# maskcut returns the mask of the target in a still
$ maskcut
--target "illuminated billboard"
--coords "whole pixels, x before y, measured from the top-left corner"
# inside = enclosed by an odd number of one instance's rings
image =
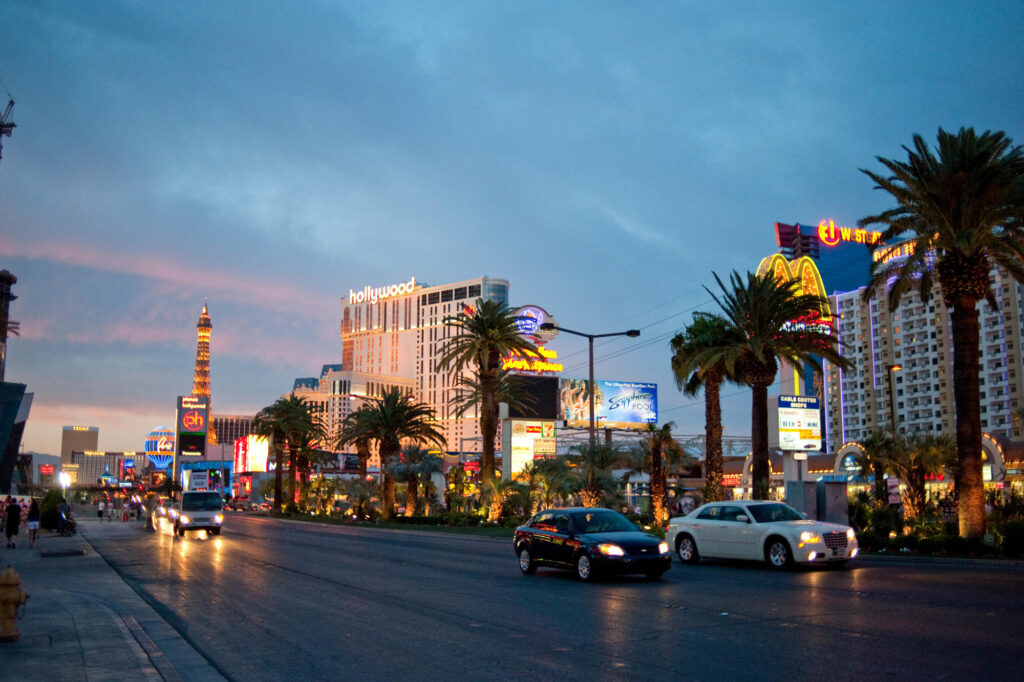
[[[821,449],[821,412],[818,398],[813,396],[784,395],[777,397],[777,411],[769,410],[769,448],[787,451],[817,451]]]
[[[536,459],[556,456],[556,423],[552,421],[540,421],[511,419],[510,423],[511,435],[510,441],[511,467],[511,473],[516,474],[520,472],[525,464],[531,463]]]
[[[251,434],[243,438],[236,440],[234,448],[234,471],[251,473],[256,472],[267,472],[269,452],[269,440],[265,437]]]
[[[641,428],[648,424],[657,423],[657,385],[653,383],[595,380],[594,403],[594,415],[595,425],[600,428]],[[570,427],[589,427],[589,412],[590,390],[588,380],[562,378],[560,382],[560,418]]]

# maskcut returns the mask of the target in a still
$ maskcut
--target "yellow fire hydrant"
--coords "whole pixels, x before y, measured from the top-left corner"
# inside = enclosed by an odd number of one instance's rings
[[[9,566],[0,571],[0,641],[14,641],[18,639],[21,633],[16,626],[16,614],[18,608],[27,602],[28,596],[20,587],[22,580],[13,567]]]

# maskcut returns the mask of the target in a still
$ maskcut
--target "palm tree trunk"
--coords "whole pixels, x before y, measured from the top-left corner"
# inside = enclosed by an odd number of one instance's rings
[[[392,516],[395,499],[395,482],[393,477],[384,472],[382,486],[382,506],[381,515],[384,520],[389,520]]]
[[[356,442],[357,457],[359,469],[359,475],[360,479],[365,481],[367,473],[367,466],[370,456],[369,444],[365,442]]]
[[[281,512],[283,468],[283,449],[275,439],[274,447],[275,449],[275,468],[274,491],[274,499],[271,513],[279,515]]]
[[[481,400],[481,406],[480,425],[482,441],[480,468],[480,480],[482,489],[486,488],[495,479],[495,439],[498,425],[497,404],[495,400],[495,378],[488,373],[482,373],[480,378]]]
[[[651,450],[650,494],[653,519],[656,526],[660,526],[664,523],[666,516],[666,492],[667,484],[660,446],[653,446]]]
[[[704,496],[706,502],[719,501],[724,497],[722,485],[723,476],[722,471],[723,460],[722,449],[722,430],[720,392],[721,381],[719,373],[709,371],[706,375],[704,383],[705,405],[705,485]]]
[[[296,454],[297,450],[289,442],[288,481],[288,506],[294,505],[296,501],[296,471],[297,459]]]
[[[975,301],[967,297],[962,297],[954,302],[951,319],[954,353],[954,392],[956,420],[956,436],[960,478],[958,485],[960,493],[959,508],[959,530],[962,537],[982,538],[985,533],[986,523],[982,469],[982,440],[979,399],[979,320]]]
[[[407,477],[407,495],[405,516],[408,517],[414,516],[418,505],[418,476],[414,474]]]
[[[768,448],[767,419],[767,398],[768,384],[757,383],[752,385],[752,413],[751,417],[752,429],[751,433],[752,445],[752,465],[751,470],[753,499],[762,500],[769,498],[770,480],[770,462]]]

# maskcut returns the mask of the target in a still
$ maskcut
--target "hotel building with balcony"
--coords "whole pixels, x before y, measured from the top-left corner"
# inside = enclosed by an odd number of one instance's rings
[[[862,441],[872,432],[886,427],[894,414],[897,428],[906,433],[956,433],[953,385],[953,349],[950,313],[936,284],[929,301],[922,301],[917,288],[904,294],[896,311],[889,308],[888,292],[880,289],[867,302],[863,298],[865,288],[832,294],[831,301],[841,354],[854,363],[854,368],[845,371],[826,363],[828,452],[836,452],[848,441]],[[980,403],[982,431],[994,436],[1015,437],[1023,433],[1014,415],[1024,404],[1024,345],[1024,287],[1002,268],[992,267],[989,279],[999,307],[994,308],[985,302],[979,303],[980,343]]]

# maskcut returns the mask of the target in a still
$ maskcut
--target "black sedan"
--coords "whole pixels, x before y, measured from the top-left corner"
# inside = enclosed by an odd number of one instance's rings
[[[623,515],[609,509],[584,507],[546,510],[538,513],[515,531],[514,548],[523,574],[533,574],[539,565],[574,570],[579,580],[588,581],[600,575],[617,574],[644,574],[651,580],[659,579],[671,566],[671,556],[668,544],[655,536],[642,531]]]

